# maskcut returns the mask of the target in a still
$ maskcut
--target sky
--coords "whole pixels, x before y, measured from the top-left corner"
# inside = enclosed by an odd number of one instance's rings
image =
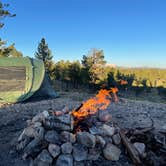
[[[64,60],[81,60],[83,55],[86,55],[90,49],[95,48],[104,50],[104,53],[107,63],[114,64],[118,66],[133,67],[151,67],[166,68],[166,0],[2,0],[3,3],[10,3],[9,10],[17,16],[13,18],[4,18],[5,27],[0,30],[0,37],[4,40],[8,41],[8,44],[15,43],[15,47],[26,56],[34,57],[34,54],[41,39],[43,36],[48,44],[48,45],[52,52],[55,61]]]

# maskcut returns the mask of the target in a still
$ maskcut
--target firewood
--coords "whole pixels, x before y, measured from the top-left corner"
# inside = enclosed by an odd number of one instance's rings
[[[122,142],[126,148],[131,158],[135,165],[140,165],[142,163],[140,159],[137,151],[133,145],[131,144],[129,140],[126,136],[122,130],[120,130],[119,134],[120,134],[122,141]]]
[[[159,132],[166,135],[166,130],[162,129],[160,129]]]
[[[134,130],[132,134],[135,135],[143,134],[150,131],[154,129],[154,127],[145,127],[147,128],[139,129],[140,130],[136,129]]]

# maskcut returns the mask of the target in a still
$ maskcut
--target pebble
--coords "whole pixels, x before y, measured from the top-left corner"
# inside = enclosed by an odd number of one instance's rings
[[[103,151],[103,154],[104,156],[107,160],[118,161],[121,153],[121,150],[119,148],[112,144],[107,144]]]
[[[61,145],[61,147],[62,153],[66,154],[70,154],[71,153],[73,148],[71,143],[69,142],[67,142]]]
[[[49,144],[48,149],[49,153],[51,154],[53,158],[57,157],[60,153],[60,147],[58,145],[54,144]]]
[[[94,147],[96,143],[96,137],[93,135],[87,132],[78,132],[76,137],[78,142],[82,144],[83,145],[85,145],[87,147]]]
[[[57,158],[56,165],[57,166],[73,166],[73,159],[72,155],[68,155],[70,154],[66,155],[68,154],[62,154]]]

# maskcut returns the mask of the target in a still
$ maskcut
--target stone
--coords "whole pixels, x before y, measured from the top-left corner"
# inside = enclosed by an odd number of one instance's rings
[[[54,116],[50,116],[49,119],[48,117],[44,123],[44,125],[48,128],[54,129],[53,128],[57,130],[64,130],[69,131],[73,130],[74,120],[73,121],[73,116],[72,116],[69,114],[62,114],[64,115]]]
[[[44,115],[41,113],[38,114],[32,118],[32,123],[38,122],[42,122],[44,119]]]
[[[113,140],[112,142],[112,137],[108,136],[105,136],[103,137],[106,142],[107,143],[111,143],[112,145]]]
[[[41,127],[36,127],[34,133],[34,138],[42,140],[44,139],[44,132],[45,132],[44,128],[40,126]]]
[[[45,110],[45,111],[42,112],[43,116],[46,118],[50,117],[49,116],[49,112]]]
[[[66,154],[70,154],[71,153],[73,148],[71,143],[69,142],[67,142],[61,145],[61,147],[62,153]]]
[[[143,143],[136,142],[133,144],[137,151],[138,151],[139,155],[143,156],[142,155],[145,153],[145,144]]]
[[[98,113],[98,117],[101,122],[110,122],[112,119],[112,117],[108,110],[100,110]]]
[[[48,149],[49,152],[53,158],[57,157],[60,153],[60,147],[58,145],[54,144],[49,144]]]
[[[25,135],[25,128],[22,133],[20,135],[17,141],[19,142],[23,140],[24,138],[29,137]]]
[[[74,166],[85,166],[84,162],[82,161],[75,161],[74,164]]]
[[[62,154],[57,158],[56,162],[56,166],[73,166],[73,159],[72,155],[66,154]]]
[[[43,139],[44,135],[44,128],[40,126],[39,127],[35,127],[32,125],[28,127],[24,129],[24,130],[20,136],[18,140],[20,141],[21,140],[25,137],[27,136],[28,137],[39,139]]]
[[[63,142],[69,142],[73,143],[77,140],[76,139],[75,135],[67,131],[62,131],[60,135],[60,140]]]
[[[43,124],[46,129],[60,131],[64,130],[65,131],[69,131],[73,130],[73,126],[68,124],[63,123],[54,121],[55,120],[49,120],[47,118]]]
[[[24,151],[23,158],[24,159],[28,158],[26,157],[30,155],[32,157],[36,157],[37,154],[42,150],[47,147],[47,143],[45,141],[37,140],[39,139],[34,139],[25,147]]]
[[[34,165],[38,166],[42,166],[40,165],[45,166],[50,166],[52,163],[53,159],[49,153],[45,148],[37,157],[34,162]]]
[[[96,143],[100,145],[102,147],[104,147],[106,143],[106,142],[103,137],[102,137],[98,135],[96,137]]]
[[[37,122],[41,122],[41,124],[44,120],[45,122],[45,119],[49,117],[49,115],[48,111],[43,111],[43,112],[38,114],[32,118],[32,123]]]
[[[60,141],[58,133],[54,130],[49,130],[51,131],[47,131],[45,135],[45,140],[50,143],[56,144],[60,144]]]
[[[116,134],[112,136],[113,143],[116,145],[119,145],[121,142],[121,138],[119,134]]]
[[[101,153],[101,150],[98,148],[91,148],[90,150],[89,148],[87,160],[97,160],[99,157]]]
[[[118,161],[121,153],[121,150],[114,145],[112,144],[107,144],[105,148],[103,150],[103,154],[105,158],[105,159],[114,161]]]
[[[75,161],[82,161],[87,160],[88,152],[88,148],[80,144],[76,144],[74,145],[73,146],[73,156]]]
[[[40,122],[35,122],[33,125],[35,128],[43,126],[42,125],[42,123]]]
[[[162,130],[165,130],[166,132],[166,124],[162,126]]]
[[[102,134],[104,136],[113,136],[115,132],[115,128],[105,124],[103,124],[101,128]]]
[[[24,137],[20,139],[22,140],[18,141],[18,144],[16,145],[16,149],[19,151],[24,149],[26,146],[27,145],[29,144],[32,139],[30,137],[24,136]]]
[[[54,120],[58,122],[70,125],[73,121],[73,117],[69,114],[65,114],[58,116],[54,116]]]
[[[29,166],[34,166],[34,161],[30,156],[28,159],[29,162]]]
[[[89,129],[90,133],[94,135],[101,134],[101,129],[94,125],[95,126],[93,126],[90,128]]]
[[[95,147],[96,141],[96,137],[93,135],[87,132],[78,132],[76,136],[78,142],[81,143],[81,144],[86,146],[87,147]]]
[[[35,129],[32,125],[24,129],[23,133],[21,134],[23,138],[23,135],[25,135],[29,137],[32,137],[33,138],[35,134]]]

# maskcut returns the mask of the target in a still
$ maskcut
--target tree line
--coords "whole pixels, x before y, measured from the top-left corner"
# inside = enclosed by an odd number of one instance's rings
[[[43,37],[35,54],[35,58],[43,60],[46,70],[49,74],[52,80],[58,80],[65,83],[67,87],[72,85],[73,89],[82,86],[88,87],[92,89],[97,89],[103,87],[107,88],[112,87],[117,87],[122,90],[134,90],[137,94],[141,92],[146,90],[147,92],[151,90],[151,88],[158,88],[162,93],[163,91],[162,87],[166,89],[166,70],[162,69],[144,68],[123,68],[118,67],[114,68],[108,65],[104,57],[104,51],[100,49],[95,48],[90,50],[86,55],[83,55],[81,61],[77,61],[61,60],[55,63],[52,59],[53,57],[47,43]]]

